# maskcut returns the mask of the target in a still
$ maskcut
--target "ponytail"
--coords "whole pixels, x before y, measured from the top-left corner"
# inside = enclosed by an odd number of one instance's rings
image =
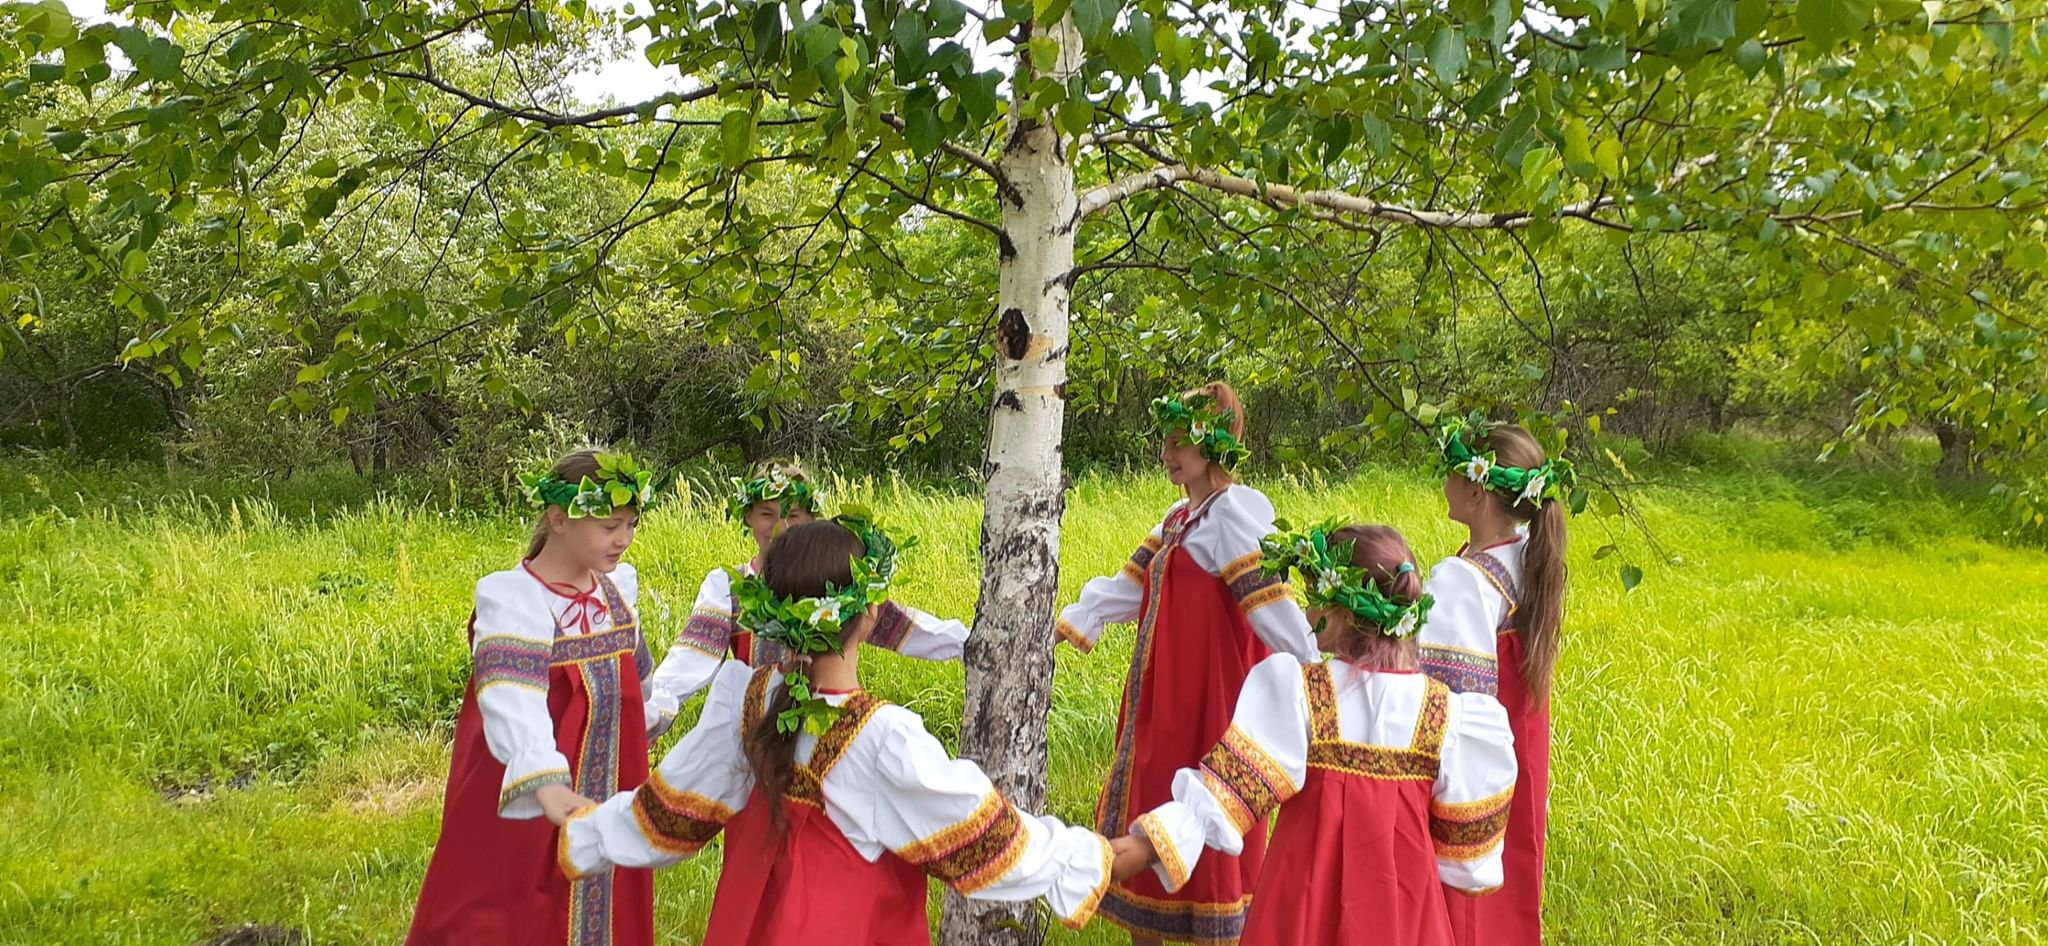
[[[1548,702],[1554,668],[1561,649],[1561,630],[1564,592],[1567,576],[1567,535],[1564,510],[1559,500],[1544,500],[1535,516],[1529,520],[1529,534],[1523,551],[1521,600],[1518,604],[1517,624],[1525,645],[1521,669],[1528,684],[1531,701],[1538,707]]]
[[[1521,668],[1534,707],[1548,702],[1555,665],[1561,650],[1561,629],[1567,570],[1567,530],[1563,505],[1559,499],[1544,499],[1537,507],[1495,491],[1487,492],[1509,516],[1528,525],[1529,533],[1522,553],[1520,598],[1516,603],[1516,624],[1525,646]],[[1542,466],[1548,458],[1538,441],[1524,429],[1511,425],[1499,425],[1482,430],[1476,439],[1476,448],[1492,452],[1500,464],[1531,469]]]

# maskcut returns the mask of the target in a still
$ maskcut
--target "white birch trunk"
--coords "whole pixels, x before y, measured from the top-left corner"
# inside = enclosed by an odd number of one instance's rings
[[[1075,177],[1049,115],[1040,121],[1016,123],[997,164],[1009,184],[1001,196],[1003,229],[996,338],[996,389],[983,468],[986,496],[981,541],[983,567],[976,621],[965,650],[966,684],[960,753],[978,762],[1013,802],[1032,812],[1044,805],[1047,759],[1046,726],[1051,690],[1060,526],[1064,505],[1061,443],[1069,331],[1069,288],[1065,279],[1073,265],[1077,203]],[[1037,912],[1029,904],[1007,905],[970,901],[949,892],[939,939],[944,946],[1039,943],[1044,939]],[[1053,32],[1063,45],[1058,72],[1063,75],[1077,67],[1081,42],[1068,21]]]

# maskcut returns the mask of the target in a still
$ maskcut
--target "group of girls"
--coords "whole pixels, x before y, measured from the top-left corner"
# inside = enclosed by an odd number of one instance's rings
[[[407,943],[652,944],[651,872],[726,838],[705,944],[928,944],[927,877],[974,899],[1043,901],[1062,922],[1078,928],[1098,913],[1130,932],[1133,943],[1511,945],[1539,943],[1551,672],[1558,650],[1570,468],[1517,426],[1446,425],[1439,464],[1450,517],[1468,528],[1468,543],[1423,576],[1405,538],[1390,526],[1332,521],[1295,531],[1231,471],[1245,456],[1243,406],[1220,382],[1152,403],[1166,475],[1184,492],[1117,575],[1093,579],[1054,624],[1057,638],[1087,652],[1110,623],[1137,622],[1110,764],[1091,830],[1017,808],[972,761],[952,758],[915,713],[872,697],[859,682],[862,644],[934,661],[958,658],[968,629],[890,600],[901,543],[858,511],[824,519],[815,486],[791,466],[736,483],[729,509],[757,543],[751,561],[706,575],[685,628],[657,667],[635,625],[636,572],[621,560],[653,492],[650,473],[620,454],[578,452],[521,484],[542,515],[524,561],[479,580],[469,634],[475,664],[458,723],[441,831]],[[650,772],[646,752],[690,695],[708,689],[699,718]]]

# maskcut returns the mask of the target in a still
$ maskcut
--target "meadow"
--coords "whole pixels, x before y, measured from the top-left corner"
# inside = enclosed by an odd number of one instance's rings
[[[2040,944],[2048,916],[2048,553],[2001,541],[1995,516],[1914,478],[1881,471],[1779,471],[1732,462],[1658,470],[1636,499],[1661,552],[1607,518],[1575,522],[1568,642],[1558,687],[1547,925],[1556,944]],[[313,944],[389,944],[401,939],[436,831],[450,726],[468,670],[462,632],[474,579],[514,562],[529,526],[522,513],[423,488],[384,495],[336,473],[273,484],[169,481],[156,474],[84,473],[21,464],[0,466],[0,614],[9,630],[0,669],[0,943],[189,945],[247,921],[296,928]],[[836,498],[868,502],[894,530],[919,535],[898,598],[939,613],[967,618],[976,592],[978,506],[972,495],[887,481],[834,482]],[[1086,822],[1107,757],[1131,633],[1120,627],[1090,656],[1062,648],[1050,727],[1053,814]],[[747,542],[704,500],[650,515],[630,558],[642,572],[642,617],[657,655],[680,627],[703,572],[745,558]],[[1256,480],[1296,522],[1337,514],[1400,525],[1425,561],[1456,549],[1435,484],[1412,471],[1366,468],[1344,477]],[[1079,479],[1064,523],[1062,602],[1090,577],[1113,571],[1172,497],[1165,482],[1142,472]],[[959,714],[961,670],[879,655],[867,662],[871,689],[919,711],[950,742]],[[657,922],[665,943],[695,943],[718,871],[715,850],[662,875]],[[1080,934],[1055,929],[1053,943],[1122,944],[1123,935],[1101,922]],[[1623,557],[1644,564],[1648,579],[1628,593],[1613,576]],[[1610,528],[1622,537],[1623,555],[1594,560]]]

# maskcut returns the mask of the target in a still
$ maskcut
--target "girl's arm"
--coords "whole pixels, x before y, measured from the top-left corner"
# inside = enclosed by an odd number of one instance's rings
[[[701,584],[690,617],[652,676],[648,688],[646,716],[650,737],[664,733],[679,711],[682,703],[708,683],[725,659],[736,624],[729,573],[722,567],[708,573]]]
[[[473,652],[472,684],[488,750],[504,767],[498,814],[509,819],[531,819],[545,814],[534,792],[546,785],[569,786],[572,777],[567,759],[558,751],[553,720],[548,707],[549,674],[554,628],[546,598],[536,583],[520,572],[502,572],[485,577],[476,585],[471,629]]]
[[[1507,602],[1496,587],[1471,564],[1456,556],[1441,561],[1432,571],[1424,589],[1435,601],[1419,633],[1421,667],[1425,673],[1447,684],[1455,693],[1474,692],[1491,696],[1497,692],[1496,636]]]
[[[1057,639],[1068,643],[1085,653],[1091,650],[1107,624],[1128,622],[1137,618],[1143,603],[1147,571],[1153,557],[1163,546],[1162,525],[1154,528],[1117,575],[1096,577],[1085,584],[1078,601],[1062,610],[1056,622]],[[1170,509],[1179,507],[1184,500]]]
[[[1475,693],[1454,695],[1430,812],[1430,828],[1441,882],[1450,887],[1472,895],[1489,892],[1503,884],[1503,839],[1518,768],[1505,709],[1491,696]]]
[[[623,792],[570,818],[561,832],[560,863],[566,875],[575,880],[609,866],[664,867],[691,856],[703,848],[745,804],[754,782],[742,748],[741,719],[752,670],[734,661],[718,671],[698,723],[673,746],[639,790]]]
[[[1320,654],[1304,613],[1284,575],[1262,575],[1260,542],[1274,531],[1274,509],[1265,496],[1252,488],[1234,484],[1217,495],[1190,530],[1185,544],[1195,562],[1224,581],[1258,637],[1274,652],[1290,654],[1303,663],[1318,661]]]
[[[1177,890],[1192,873],[1205,846],[1233,856],[1242,852],[1244,835],[1255,826],[1263,826],[1271,811],[1299,791],[1306,778],[1311,726],[1302,665],[1288,654],[1274,654],[1255,666],[1245,681],[1231,724],[1220,743],[1204,757],[1199,767],[1178,770],[1173,781],[1173,800],[1137,819],[1130,830],[1149,839],[1160,861],[1154,868],[1167,891]]]
[[[861,752],[852,752],[828,774],[827,813],[855,843],[868,842],[892,851],[964,895],[982,900],[1017,901],[1042,897],[1067,926],[1079,928],[1092,916],[1111,879],[1112,855],[1110,843],[1089,829],[1066,825],[1054,817],[1030,815],[1011,804],[972,761],[953,759],[914,713],[900,707],[885,706],[876,711],[859,738]]]
[[[958,660],[970,631],[961,621],[941,619],[920,610],[889,601],[883,603],[876,627],[866,642],[911,658],[935,661]]]

